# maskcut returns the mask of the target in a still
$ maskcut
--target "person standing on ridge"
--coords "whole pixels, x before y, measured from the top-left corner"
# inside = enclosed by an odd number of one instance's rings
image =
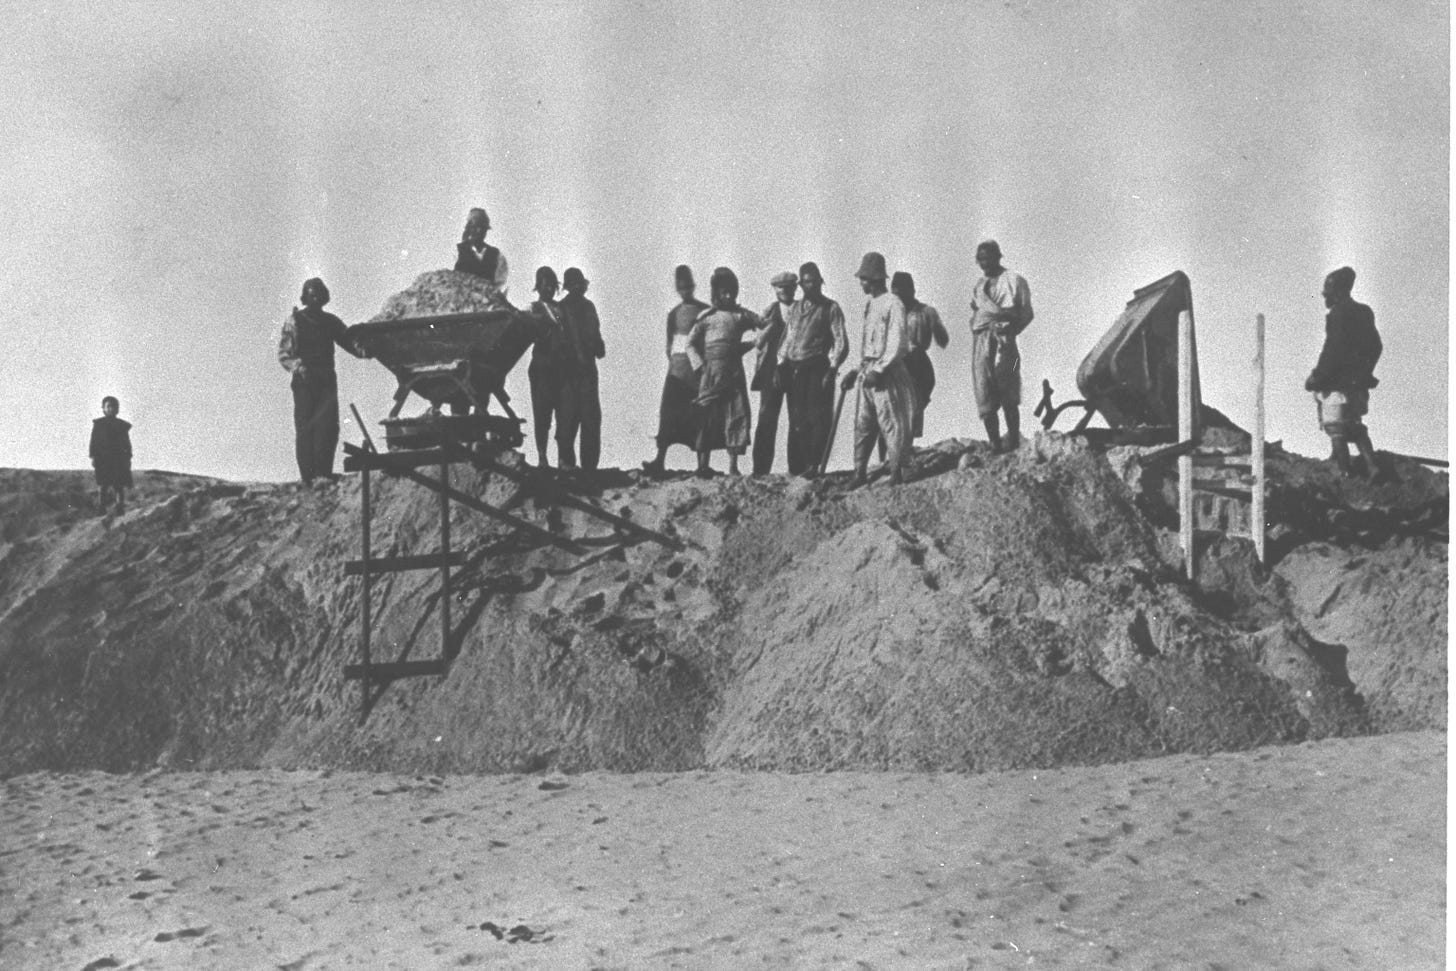
[[[848,355],[849,347],[843,311],[838,303],[824,295],[822,275],[815,262],[801,264],[798,277],[804,295],[785,312],[785,334],[780,344],[778,376],[786,394],[789,417],[788,466],[789,474],[811,476],[818,472],[830,435],[833,418],[833,396],[836,373]]]
[[[1356,273],[1347,265],[1329,273],[1323,283],[1322,296],[1327,308],[1325,341],[1316,364],[1305,383],[1306,390],[1313,393],[1318,404],[1321,427],[1331,439],[1333,459],[1342,473],[1348,476],[1353,473],[1349,448],[1351,441],[1356,445],[1364,462],[1366,475],[1374,480],[1379,473],[1368,430],[1361,419],[1368,413],[1369,393],[1379,383],[1373,372],[1383,351],[1382,341],[1376,328],[1371,308],[1353,300],[1352,291]]]
[[[786,384],[778,377],[779,353],[785,330],[785,321],[794,304],[799,279],[793,272],[785,271],[774,275],[770,282],[777,298],[762,313],[764,325],[755,342],[757,353],[753,377],[750,382],[750,390],[759,391],[759,407],[752,448],[754,476],[768,475],[772,469]]]
[[[891,292],[900,298],[905,307],[908,349],[905,362],[916,391],[916,397],[910,436],[912,442],[923,435],[924,415],[936,383],[935,370],[927,352],[932,340],[941,350],[948,346],[949,337],[936,308],[917,300],[913,276],[904,270],[893,273],[890,286]]]
[[[681,301],[667,315],[665,347],[668,365],[660,400],[658,429],[656,437],[657,453],[655,458],[643,463],[643,468],[649,475],[663,475],[668,447],[677,443],[696,450],[698,429],[693,401],[697,394],[703,361],[689,341],[694,322],[708,305],[695,298],[695,281],[690,268],[684,264],[675,268],[675,287]]]
[[[997,241],[989,240],[977,246],[976,261],[982,272],[973,290],[971,327],[973,334],[972,357],[973,384],[977,407],[993,449],[998,452],[1015,450],[1020,444],[1019,408],[1021,401],[1021,361],[1016,338],[1034,319],[1028,284],[1022,276],[1003,267],[1001,250]],[[1006,438],[1001,437],[998,412],[1003,412],[1006,420]]]
[[[538,456],[538,467],[543,470],[550,468],[547,450],[553,419],[557,417],[562,395],[562,358],[566,351],[566,337],[562,311],[555,299],[559,286],[556,274],[550,266],[541,266],[536,270],[535,289],[538,299],[531,304],[530,311],[537,320],[528,375],[532,408],[532,424]]]
[[[751,410],[741,356],[754,348],[755,342],[742,340],[744,333],[764,327],[762,318],[738,305],[739,282],[731,269],[719,266],[713,273],[710,282],[712,307],[702,312],[695,323],[689,340],[705,361],[696,405],[699,410],[698,477],[707,478],[714,474],[710,466],[711,452],[725,449],[729,454],[729,474],[739,475],[738,459],[750,446]]]
[[[915,400],[915,391],[904,362],[908,346],[904,305],[898,297],[888,292],[885,257],[877,252],[866,253],[857,274],[867,298],[862,313],[861,364],[858,370],[847,373],[842,386],[848,389],[858,384],[854,441],[854,487],[866,483],[869,457],[879,437],[885,440],[890,483],[897,484],[903,481],[903,467],[910,449],[909,435]]]
[[[507,284],[509,268],[505,257],[498,248],[486,243],[485,237],[491,226],[486,210],[476,207],[469,211],[461,240],[457,245],[457,257],[454,270],[479,277],[491,283],[499,290],[503,292]]]
[[[131,424],[119,418],[119,402],[116,397],[107,396],[102,399],[103,416],[94,420],[89,445],[89,456],[93,465],[98,491],[98,507],[103,516],[111,505],[111,511],[118,515],[125,513],[125,492],[133,483],[131,468],[132,458],[132,447],[129,435]]]
[[[596,307],[585,295],[590,283],[579,268],[571,267],[564,272],[563,280],[566,296],[557,304],[563,315],[566,351],[560,358],[562,381],[557,436],[559,465],[564,470],[577,469],[576,438],[580,432],[580,468],[584,471],[595,471],[600,460],[602,419],[597,361],[605,357],[606,351]]]
[[[331,300],[329,289],[319,277],[304,282],[300,299],[303,306],[295,309],[284,322],[278,348],[278,361],[290,374],[294,406],[295,452],[301,480],[306,486],[318,479],[333,480],[333,463],[339,436],[339,404],[334,359],[335,344],[356,357],[363,356],[348,339],[345,325],[338,317],[321,309]]]

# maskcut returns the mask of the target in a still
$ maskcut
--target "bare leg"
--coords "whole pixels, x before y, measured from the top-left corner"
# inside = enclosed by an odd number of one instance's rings
[[[1342,436],[1331,436],[1332,457],[1341,473],[1348,476],[1352,473],[1350,452],[1347,439]]]
[[[738,463],[739,455],[735,452],[729,452],[729,474],[733,476],[738,476],[741,474],[739,470]]]
[[[713,474],[710,465],[711,451],[698,451],[698,460],[696,473],[699,478],[708,478]]]

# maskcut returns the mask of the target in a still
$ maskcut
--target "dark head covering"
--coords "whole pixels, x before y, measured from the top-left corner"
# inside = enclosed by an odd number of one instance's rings
[[[584,285],[589,282],[579,268],[571,267],[565,270],[563,278],[563,287],[569,289],[577,285]]]
[[[1002,257],[1002,252],[998,243],[994,240],[986,240],[979,244],[977,248],[978,253],[983,250],[994,254],[998,259]]]
[[[482,208],[476,207],[470,209],[467,218],[467,226],[478,221],[483,222],[489,229],[490,221],[487,212]]]
[[[102,398],[101,403],[103,410],[108,403],[112,403],[116,405],[119,411],[119,400],[114,396],[109,395]]]
[[[1343,266],[1327,274],[1329,278],[1341,292],[1351,292],[1356,278],[1356,272],[1348,266]]]
[[[696,285],[691,268],[684,264],[680,264],[675,269],[675,282],[677,286],[688,285]]]
[[[720,290],[730,290],[736,294],[739,290],[739,282],[734,272],[729,268],[720,266],[713,271],[710,282],[711,289],[716,292]]]
[[[878,280],[883,281],[888,277],[885,257],[880,253],[872,251],[865,254],[858,270],[856,276],[862,279]]]
[[[538,294],[556,288],[559,282],[555,272],[551,267],[543,265],[536,270],[535,277],[535,284],[534,289]]]
[[[913,278],[909,272],[903,271],[896,271],[891,278],[890,288],[892,292],[899,293],[913,297],[915,290],[915,286]]]
[[[305,281],[302,288],[300,299],[302,303],[307,300],[307,295],[312,288],[321,291],[321,297],[320,306],[326,305],[331,300],[331,295],[327,286],[321,278],[315,277]]]
[[[798,275],[801,280],[806,276],[812,274],[816,278],[822,280],[822,275],[816,263],[812,261],[807,261],[800,266]]]

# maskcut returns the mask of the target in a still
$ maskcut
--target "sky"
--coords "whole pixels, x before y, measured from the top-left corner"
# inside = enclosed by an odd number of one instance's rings
[[[1446,457],[1448,436],[1450,22],[1445,2],[1054,2],[836,3],[734,2],[534,3],[192,2],[8,4],[0,66],[0,179],[7,232],[0,236],[0,467],[81,468],[101,396],[117,395],[133,428],[136,466],[261,481],[294,478],[289,380],[276,361],[276,336],[306,277],[322,275],[345,322],[364,322],[423,272],[450,267],[467,208],[484,205],[512,268],[511,299],[525,304],[537,265],[583,268],[603,322],[604,465],[634,466],[652,454],[674,265],[691,264],[702,284],[718,264],[736,270],[746,306],[766,307],[773,273],[816,260],[858,339],[858,258],[873,249],[916,277],[920,298],[940,309],[953,341],[933,357],[940,381],[926,418],[926,441],[982,436],[970,389],[968,316],[976,243],[993,237],[1030,285],[1037,318],[1021,338],[1028,428],[1042,377],[1072,398],[1076,367],[1139,287],[1180,268],[1192,279],[1204,401],[1252,425],[1254,314],[1267,315],[1267,437],[1303,454],[1327,454],[1304,383],[1323,338],[1322,276],[1344,263],[1357,269],[1356,298],[1372,306],[1386,346],[1368,422],[1377,449]],[[340,394],[371,422],[387,414],[394,380],[380,364],[340,357]],[[524,365],[506,383],[529,418]],[[847,417],[834,465],[848,462]],[[680,447],[668,464],[692,466]]]

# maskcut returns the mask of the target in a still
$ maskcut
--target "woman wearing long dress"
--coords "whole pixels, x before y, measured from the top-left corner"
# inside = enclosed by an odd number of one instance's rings
[[[695,283],[690,267],[679,265],[675,271],[675,283],[681,302],[668,313],[666,329],[666,352],[669,364],[660,400],[656,458],[643,463],[644,470],[655,476],[665,472],[665,460],[669,445],[680,444],[696,450],[698,439],[698,426],[694,400],[698,393],[703,359],[689,341],[694,324],[707,305],[694,297]]]
[[[751,414],[742,356],[754,347],[754,341],[742,341],[746,332],[764,327],[762,317],[737,305],[739,285],[735,274],[728,268],[718,267],[711,277],[712,307],[698,315],[688,342],[703,357],[703,370],[696,400],[699,426],[697,444],[699,478],[711,476],[710,459],[712,451],[725,450],[729,453],[729,473],[739,475],[738,459],[751,444]]]

